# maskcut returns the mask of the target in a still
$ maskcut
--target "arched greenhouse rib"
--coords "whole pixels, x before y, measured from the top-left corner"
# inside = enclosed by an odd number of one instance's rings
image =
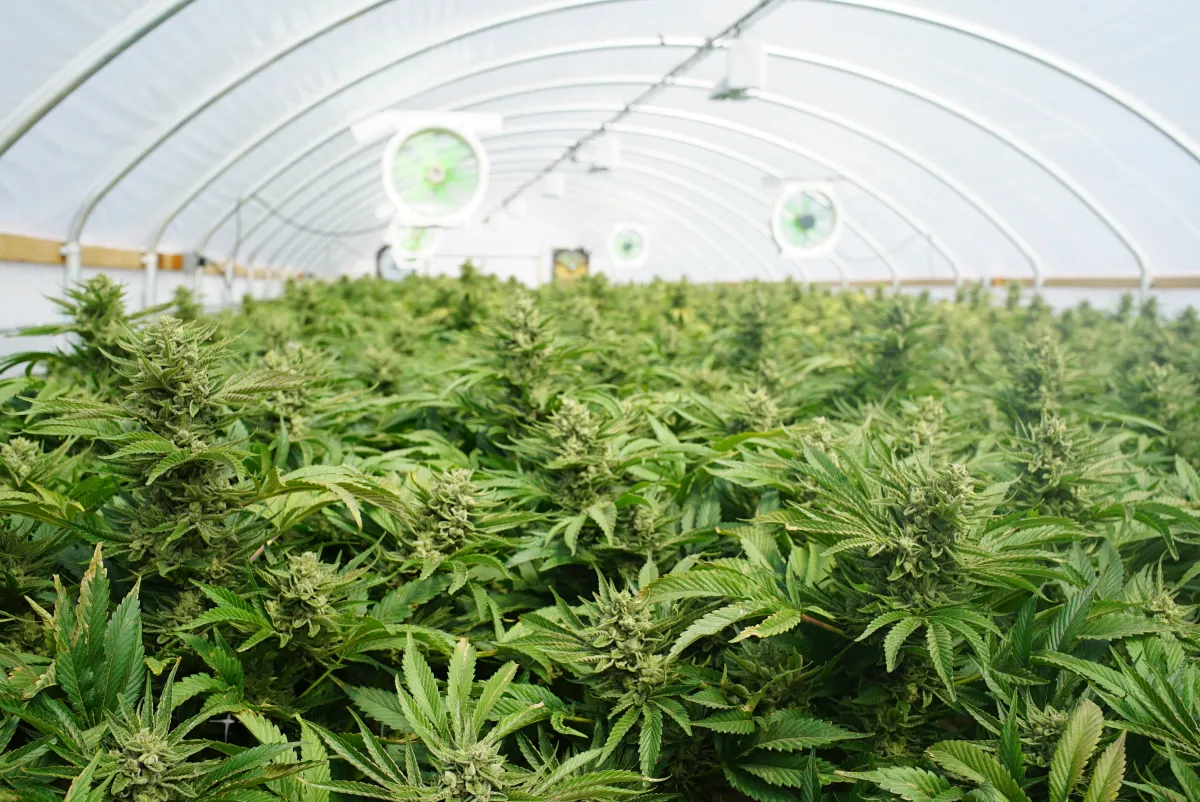
[[[0,16],[0,802],[1099,802],[1200,802],[1200,104],[1200,3],[1178,0],[11,0]]]

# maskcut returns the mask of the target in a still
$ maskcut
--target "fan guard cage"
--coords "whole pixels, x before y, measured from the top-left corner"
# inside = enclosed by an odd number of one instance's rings
[[[783,186],[771,210],[771,231],[777,245],[785,256],[799,258],[828,254],[835,248],[844,228],[844,215],[834,188],[827,184],[814,184],[792,183]]]
[[[488,189],[490,164],[482,142],[470,131],[453,125],[443,124],[404,129],[394,135],[383,150],[382,175],[385,194],[396,210],[397,219],[407,225],[417,227],[455,227],[463,224],[481,205]]]
[[[645,263],[650,253],[650,240],[646,230],[642,225],[631,223],[624,223],[615,225],[608,239],[608,251],[613,264],[620,267],[638,267]]]

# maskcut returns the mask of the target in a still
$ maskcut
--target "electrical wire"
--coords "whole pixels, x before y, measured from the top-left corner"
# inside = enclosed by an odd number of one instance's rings
[[[389,226],[390,222],[375,225],[369,228],[341,231],[334,231],[321,229],[308,226],[289,217],[256,195],[252,195],[247,199],[255,202],[261,206],[272,216],[289,226],[301,232],[320,237],[337,238],[347,238],[381,232]]]
[[[659,80],[626,104],[622,109],[595,129],[582,136],[560,156],[539,171],[510,194],[484,219],[485,224],[496,213],[505,209],[515,200],[564,163],[575,158],[583,147],[604,134],[609,127],[618,123],[635,112],[638,107],[670,85],[672,81],[685,73],[711,52],[718,41],[732,35],[739,35],[744,28],[773,9],[782,0],[760,0],[754,6],[717,34],[707,39],[701,47],[669,71]]]

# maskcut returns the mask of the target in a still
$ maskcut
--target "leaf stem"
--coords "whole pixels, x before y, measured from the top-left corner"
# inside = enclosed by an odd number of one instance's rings
[[[303,698],[318,687],[332,672],[337,666],[329,666],[320,677],[316,680],[303,692],[302,692],[298,698]]]
[[[802,621],[813,625],[843,637],[847,637],[846,633],[842,630],[832,625],[814,618],[806,614],[802,614]]]

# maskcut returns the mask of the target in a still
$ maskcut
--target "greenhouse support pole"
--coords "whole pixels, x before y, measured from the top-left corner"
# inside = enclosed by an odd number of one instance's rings
[[[231,259],[225,263],[223,273],[223,289],[225,297],[225,305],[232,308],[235,304],[235,289],[234,285],[235,279],[235,262]]]
[[[1148,271],[1143,269],[1141,273],[1139,285],[1140,295],[1140,303],[1144,305],[1149,298],[1150,291],[1152,286],[1152,279]]]
[[[842,292],[849,290],[849,281],[845,263],[835,255],[831,253],[830,258],[836,269],[839,277],[839,285]]]
[[[60,251],[64,259],[64,285],[68,289],[82,279],[82,262],[81,258],[82,250],[79,242],[65,242]]]
[[[144,269],[144,307],[148,308],[156,304],[157,288],[158,252],[150,251],[144,254],[141,261]]]

